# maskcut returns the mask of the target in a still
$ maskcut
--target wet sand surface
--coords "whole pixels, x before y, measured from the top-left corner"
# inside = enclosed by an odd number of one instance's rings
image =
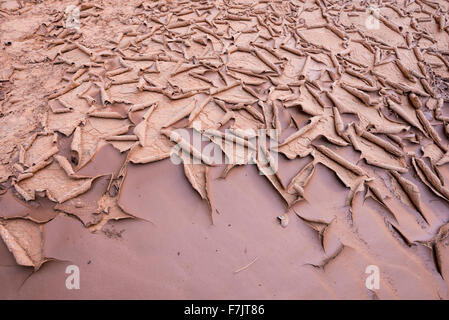
[[[376,299],[448,299],[449,278],[449,89],[449,6],[446,1],[408,0],[369,2],[307,0],[289,1],[81,1],[33,2],[9,0],[0,3],[0,240],[0,299]],[[80,290],[68,290],[66,267],[74,265],[80,269]],[[372,286],[366,281],[373,266],[379,270],[379,286]]]

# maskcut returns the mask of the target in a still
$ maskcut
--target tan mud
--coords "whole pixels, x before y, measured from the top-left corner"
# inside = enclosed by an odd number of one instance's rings
[[[318,0],[266,1],[126,1],[105,0],[96,2],[58,1],[31,2],[10,0],[0,3],[0,217],[0,298],[154,298],[309,299],[330,298],[367,299],[448,298],[449,270],[448,230],[449,218],[449,88],[449,5],[446,1],[398,0],[369,7],[353,1],[334,2]],[[81,268],[81,291],[65,289],[65,267],[73,263]],[[380,269],[380,288],[367,288],[365,269],[372,264]],[[68,27],[65,8],[72,4],[80,7],[80,29]],[[249,156],[233,156],[227,147],[240,148],[246,152],[254,151],[267,162],[252,164]],[[207,153],[208,144],[218,147],[219,158],[240,162],[220,164]],[[201,132],[205,138],[199,145],[178,133],[180,128],[191,134]],[[179,164],[172,163],[171,153],[176,144]],[[243,130],[254,129],[253,137]]]

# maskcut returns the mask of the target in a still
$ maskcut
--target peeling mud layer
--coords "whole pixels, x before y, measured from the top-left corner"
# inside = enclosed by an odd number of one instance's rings
[[[447,299],[449,282],[449,1],[439,0],[340,1],[329,0],[255,1],[46,1],[0,0],[0,299],[94,298],[225,299]],[[275,170],[269,173],[263,165],[246,157],[220,165],[204,152],[209,142],[217,146],[222,159],[232,158],[225,146],[256,150]],[[66,288],[67,266],[79,268],[80,289]],[[177,131],[201,132],[206,140],[198,147]],[[183,150],[175,165],[171,154],[176,145]],[[371,277],[370,270],[378,270],[378,284]],[[259,143],[269,135],[270,144]],[[245,135],[251,128],[256,136]]]

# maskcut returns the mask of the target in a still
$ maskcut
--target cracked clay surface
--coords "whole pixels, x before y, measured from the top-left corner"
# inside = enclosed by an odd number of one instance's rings
[[[43,1],[3,0],[0,5],[0,299],[103,298],[192,299],[449,299],[449,2],[442,0],[387,0],[373,1],[297,0],[101,1]],[[67,265],[78,265],[81,278],[80,290],[68,290],[65,285]],[[372,264],[380,269],[379,288],[367,288],[365,269]],[[79,7],[79,28],[69,26],[69,4]],[[199,146],[179,131],[203,135]],[[205,151],[213,145],[224,165]],[[176,164],[171,156],[175,146],[178,153]],[[234,147],[245,151],[243,155],[230,152]],[[248,154],[258,155],[255,163]]]

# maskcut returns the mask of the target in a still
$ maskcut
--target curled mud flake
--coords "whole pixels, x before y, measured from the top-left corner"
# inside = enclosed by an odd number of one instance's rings
[[[297,193],[302,199],[304,196],[304,189],[310,180],[313,175],[315,171],[315,165],[313,161],[308,164],[302,169],[300,171],[291,181],[287,187],[287,192],[291,194]]]
[[[203,165],[187,164],[184,161],[184,171],[187,178],[191,184],[193,188],[197,191],[203,200],[207,199],[206,184],[206,166]]]
[[[65,203],[56,205],[54,209],[63,212],[69,215],[74,216],[82,222],[85,227],[89,227],[93,226],[97,224],[101,221],[103,215],[101,213],[97,212],[98,210],[97,206],[87,205],[83,204],[82,202],[78,202],[73,205]]]
[[[265,126],[265,128],[268,130],[273,128],[273,117],[274,117],[273,113],[272,104],[265,103],[261,101],[257,102],[262,109]]]
[[[365,198],[369,196],[370,196],[380,203],[385,207],[388,208],[388,207],[385,201],[389,196],[389,193],[385,186],[382,183],[379,178],[376,178],[365,182],[367,189],[371,194],[367,194],[366,193]]]
[[[339,136],[343,136],[343,134],[345,126],[340,114],[337,108],[335,107],[333,107],[333,112],[335,129],[337,133]]]
[[[323,154],[329,158],[342,166],[347,169],[360,176],[363,176],[367,174],[359,167],[353,164],[328,148],[322,145],[318,145],[314,147]]]
[[[449,162],[449,152],[447,152],[436,162],[436,166],[441,166]]]
[[[412,75],[411,71],[406,68],[398,58],[395,62],[397,67],[398,67],[401,72],[405,78],[414,83],[416,83],[417,82],[415,77]]]
[[[368,106],[370,106],[374,105],[378,103],[377,101],[372,101],[370,96],[362,91],[352,87],[346,84],[342,83],[341,82],[341,87],[343,88],[354,96],[359,99]]]
[[[268,169],[258,161],[256,159],[256,163],[259,170],[269,181],[278,193],[283,199],[287,204],[288,207],[290,207],[300,199],[295,195],[293,195],[287,192],[282,185],[279,180],[277,176],[273,173],[272,169]]]
[[[147,110],[143,116],[143,121],[140,122],[134,129],[134,134],[139,138],[139,142],[143,148],[146,144],[146,137],[147,133],[148,123],[150,120],[151,116],[158,107],[158,103],[154,104]]]
[[[213,216],[214,208],[210,196],[210,176],[209,167],[205,165],[201,164],[193,164],[189,163],[191,159],[187,159],[184,155],[180,157],[183,159],[184,167],[184,171],[185,175],[192,186],[196,190],[203,200],[207,201],[208,205],[209,205],[212,222],[213,224]]]
[[[423,129],[419,122],[408,113],[405,109],[394,102],[390,99],[388,99],[388,104],[390,109],[396,113],[404,120],[409,124],[413,126],[419,130],[424,134],[427,135],[427,134]]]
[[[62,100],[60,99],[54,99],[49,102],[49,106],[50,106],[52,112],[57,114],[58,113],[63,113],[72,112],[74,108],[70,106]]]
[[[57,146],[54,146],[48,150],[44,151],[42,155],[33,162],[33,165],[36,165],[42,163],[47,160],[58,152],[59,150]],[[38,170],[36,170],[32,172],[36,172]]]
[[[89,231],[94,232],[100,230],[105,230],[105,229],[110,221],[116,221],[126,219],[136,219],[136,217],[126,212],[118,205],[117,201],[117,197],[112,197],[106,194],[98,201],[98,210],[105,214],[99,215],[102,219],[95,224],[94,224],[89,227]]]
[[[164,129],[160,131],[160,132],[168,138],[175,143],[183,150],[190,154],[194,157],[198,159],[199,159],[206,164],[211,165],[213,164],[212,160],[194,147],[188,142],[179,134],[174,131],[166,130],[168,129]]]
[[[68,200],[73,198],[86,192],[90,189],[92,183],[95,178],[91,179],[89,179],[79,186],[73,189],[69,192],[65,194],[61,197],[58,199],[58,203],[63,203]]]
[[[103,111],[93,111],[88,113],[88,116],[97,118],[114,119],[126,119],[126,116],[123,115],[117,112]]]
[[[351,213],[354,209],[355,203],[357,194],[365,192],[365,181],[359,181],[361,182],[357,183],[351,187],[349,192],[345,201],[345,205],[350,206],[351,208]]]
[[[255,92],[255,90],[248,86],[244,84],[242,84],[242,89],[252,96],[256,98],[256,99],[260,99],[260,98],[259,94]]]
[[[287,145],[296,139],[300,137],[308,132],[317,126],[322,117],[318,116],[317,116],[310,119],[310,123],[297,131],[285,139],[279,146],[280,147]]]
[[[145,152],[145,150],[138,146],[135,146],[130,150],[129,155],[129,161],[136,164],[142,164],[154,162],[162,160],[167,158],[170,157],[170,151],[166,152],[162,150],[158,150],[158,152],[154,152],[150,151],[149,152]],[[139,152],[135,150],[143,150],[143,155],[141,154],[134,154]]]
[[[273,107],[273,126],[277,131],[279,136],[282,128],[280,119],[279,108],[279,107],[275,102],[272,107]]]
[[[23,173],[28,174],[30,173],[33,174],[42,169],[46,167],[50,164],[52,163],[53,159],[51,158],[47,160],[42,160],[30,167]],[[23,180],[23,177],[22,178]]]
[[[420,109],[422,108],[422,104],[421,101],[418,96],[414,93],[410,93],[408,96],[410,100],[410,101],[415,109]]]
[[[389,170],[393,170],[397,171],[401,173],[405,173],[408,172],[408,168],[397,165],[380,160],[375,158],[371,158],[365,157],[365,161],[369,164],[383,169]]]
[[[319,239],[321,247],[325,250],[324,239],[324,233],[329,226],[331,222],[329,223],[323,220],[319,219],[311,219],[304,217],[298,209],[294,209],[295,214],[308,226],[314,231],[315,231]]]
[[[257,50],[254,51],[254,52],[257,57],[265,64],[275,72],[278,74],[279,74],[279,71],[277,66],[272,62],[271,62],[269,58],[261,52]]]
[[[82,157],[81,146],[82,141],[81,136],[81,127],[77,127],[74,132],[73,134],[73,138],[71,144],[71,151],[75,152],[77,154],[78,158],[78,162],[80,163],[82,162],[81,155]]]
[[[207,129],[209,130],[203,130],[202,133],[208,136],[210,135],[213,136],[223,139],[232,143],[235,143],[253,150],[256,150],[256,146],[249,141],[243,138],[233,134],[225,133],[222,132],[217,130],[211,129]]]
[[[18,175],[16,182],[20,182],[21,181],[29,178],[33,176],[35,174],[31,172],[27,172],[29,173],[22,173]]]
[[[233,164],[227,164],[224,169],[220,177],[222,179],[226,179],[227,176],[231,170],[237,166],[238,165],[236,165],[232,163]]]
[[[70,83],[65,87],[56,91],[55,93],[49,95],[48,98],[50,100],[57,98],[65,94],[81,85],[81,82],[73,81]]]
[[[285,44],[281,44],[280,47],[282,49],[297,56],[302,57],[306,56],[306,53],[296,48],[290,47]]]
[[[437,270],[445,281],[448,282],[448,272],[447,265],[448,267],[447,255],[449,246],[448,245],[449,241],[448,240],[449,235],[448,224],[443,224],[439,229],[437,233],[432,240],[425,244],[432,249],[436,268]]]
[[[223,126],[231,120],[236,118],[235,113],[231,111],[227,111],[223,116],[218,122],[219,127],[221,127]]]
[[[281,179],[279,178],[278,171],[277,163],[273,157],[270,151],[263,144],[259,144],[258,155],[258,159],[259,159],[263,158],[265,162],[268,166],[269,167],[267,172],[271,172],[271,174],[275,174],[279,181],[281,182]]]
[[[311,58],[311,56],[309,55],[307,55],[298,77],[299,80],[304,80],[308,78],[307,73],[309,66]]]
[[[354,112],[351,108],[346,106],[341,100],[334,95],[327,91],[326,92],[327,97],[331,100],[334,105],[338,110],[339,112],[343,114],[346,113],[354,113]]]
[[[158,102],[151,102],[153,101],[149,102],[137,104],[132,105],[129,109],[128,112],[135,112],[146,109],[146,108],[151,107],[157,103]]]
[[[426,92],[430,94],[431,96],[435,98],[436,96],[436,94],[434,90],[427,80],[428,79],[422,78],[420,80],[422,85]]]
[[[70,163],[67,159],[66,157],[59,155],[54,155],[54,157],[63,170],[65,171],[68,176],[71,176],[75,174],[72,167]]]
[[[328,28],[330,30],[343,40],[347,39],[346,38],[346,32],[336,27],[335,25],[331,24],[326,24],[326,28]]]
[[[326,108],[327,106],[323,99],[321,97],[319,93],[318,93],[314,90],[310,86],[306,84],[305,86],[307,89],[307,90],[319,104],[322,108]]]
[[[14,188],[20,196],[22,196],[25,201],[30,201],[35,199],[35,193],[33,192],[29,192],[24,189],[17,184],[18,183],[13,183],[13,186]]]
[[[212,96],[209,96],[205,101],[200,104],[196,106],[196,103],[194,106],[191,110],[190,115],[188,120],[190,125],[191,124],[192,124],[195,119],[203,110],[212,100]]]
[[[196,103],[197,105],[197,101],[196,99],[192,99],[189,104],[173,116],[167,123],[162,126],[162,128],[166,128],[173,125],[174,124],[182,119],[186,117],[190,114],[191,115],[195,109]]]
[[[111,71],[108,71],[104,74],[108,77],[112,77],[126,73],[132,70],[128,67],[122,67]]]
[[[105,138],[106,141],[137,141],[139,140],[137,136],[135,135],[113,135]]]
[[[432,139],[443,151],[443,152],[447,152],[448,151],[447,147],[442,145],[442,143],[441,139],[438,134],[430,123],[427,119],[422,110],[419,109],[415,111],[418,119],[421,123],[428,134]]]
[[[420,192],[418,187],[410,181],[402,177],[401,176],[398,172],[394,171],[390,171],[390,174],[396,179],[415,207],[422,216],[427,223],[429,223],[423,212],[421,201]]]
[[[412,159],[412,163],[418,175],[422,182],[428,186],[435,194],[448,201],[449,201],[449,189],[443,186],[442,183],[438,177],[427,165],[422,159],[417,158],[413,157]]]
[[[58,203],[55,207],[55,209],[76,217],[87,227],[95,225],[101,221],[104,213],[99,206],[99,201],[107,192],[111,184],[111,175],[104,175],[106,176],[97,177],[93,182],[91,188],[85,193],[68,200],[63,203]]]
[[[33,267],[36,272],[47,259],[43,256],[42,247],[44,241],[40,226],[37,224],[28,220],[20,219],[13,219],[0,223],[0,235],[9,250],[13,255],[18,265]]]
[[[262,114],[261,114],[257,108],[250,104],[246,105],[244,105],[243,109],[247,111],[254,119],[260,121],[260,122],[264,122],[264,118]]]
[[[221,97],[219,98],[215,97],[215,102],[220,103],[217,101],[219,101],[232,105],[239,105],[234,109],[239,109],[244,108],[245,105],[252,105],[258,102],[258,100],[256,99],[250,99],[227,97]]]
[[[369,141],[370,141],[375,144],[382,148],[386,151],[398,157],[403,157],[405,152],[395,146],[389,142],[365,130],[362,130],[361,136]]]
[[[358,137],[354,128],[354,124],[351,124],[348,128],[346,132],[348,135],[350,141],[354,149],[354,150],[362,152],[361,146],[360,146]]]
[[[364,74],[355,70],[351,68],[346,68],[345,71],[348,74],[352,76],[361,80],[367,84],[372,87],[375,87],[376,85],[375,81]]]
[[[210,89],[210,94],[211,96],[215,96],[216,95],[232,89],[242,84],[238,81],[237,81],[233,83],[223,87],[218,88],[214,88]]]

